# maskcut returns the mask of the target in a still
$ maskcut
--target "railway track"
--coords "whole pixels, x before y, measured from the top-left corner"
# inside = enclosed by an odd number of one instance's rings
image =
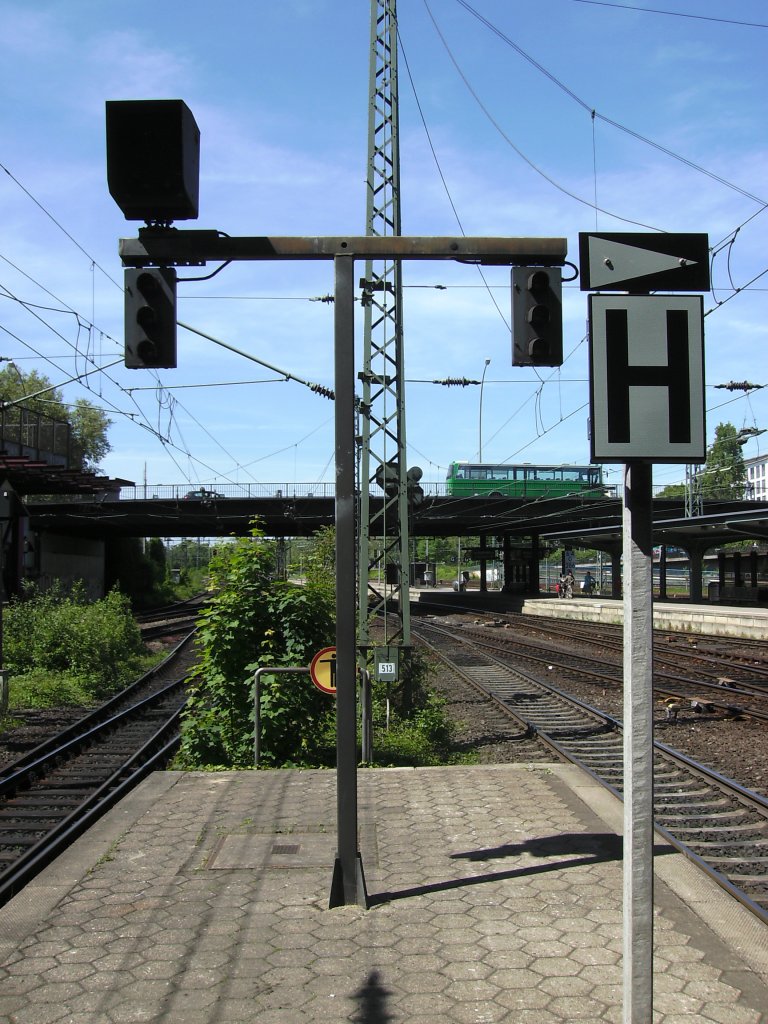
[[[199,613],[204,608],[208,595],[198,595],[192,598],[143,613],[136,617],[141,631],[142,638],[145,642],[181,633],[187,633],[195,627]]]
[[[693,664],[698,675],[718,681],[725,675],[733,677],[733,681],[746,680],[753,684],[768,686],[768,665],[765,661],[765,646],[763,642],[746,638],[714,637],[654,629],[654,661],[659,664],[668,664],[674,669],[679,667],[681,657],[685,658],[688,669]],[[608,623],[594,623],[586,624],[557,619],[557,630],[563,638],[593,646],[597,641],[603,649],[621,652],[623,643],[622,626]],[[538,634],[547,632],[539,616],[518,615],[518,624],[529,633]]]
[[[611,688],[620,688],[622,684],[622,646],[620,638],[609,646],[600,631],[593,635],[587,630],[562,629],[560,620],[548,632],[538,620],[533,634],[527,618],[519,616],[486,616],[485,625],[471,624],[453,626],[489,650],[510,656],[531,666],[533,671],[542,670],[576,674]],[[660,701],[671,698],[670,706],[676,713],[685,706],[691,706],[705,714],[719,714],[726,717],[746,716],[768,723],[768,687],[729,677],[726,682],[720,675],[706,675],[698,671],[686,649],[659,660],[654,643],[654,691]],[[570,644],[576,639],[583,644],[581,653]],[[768,666],[761,662],[755,669],[768,673]],[[488,625],[493,623],[504,628],[489,630]],[[554,627],[557,631],[556,638],[551,634]]]
[[[666,838],[764,922],[768,924],[768,800],[663,744],[654,743],[654,810],[656,825]],[[479,648],[472,637],[457,634],[457,630],[419,621],[412,631],[475,689],[486,695],[561,757],[578,764],[620,797],[623,789],[623,741],[620,721],[542,681],[523,669],[512,667],[483,647]]]
[[[167,764],[179,742],[179,717],[186,701],[185,679],[192,660],[191,634],[157,667],[116,696],[63,731],[3,767],[0,777],[0,906],[6,902],[76,838],[150,772]]]

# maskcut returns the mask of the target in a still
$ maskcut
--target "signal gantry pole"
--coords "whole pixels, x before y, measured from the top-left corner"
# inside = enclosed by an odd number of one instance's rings
[[[358,639],[364,659],[369,645],[369,615],[383,614],[386,644],[410,645],[407,466],[406,459],[401,260],[369,261],[365,263],[362,298],[364,309],[363,365],[362,373],[360,485],[360,525],[358,551]],[[401,235],[396,0],[371,0],[371,44],[370,55],[366,235],[395,236]],[[382,507],[371,513],[370,490],[377,483],[385,489]],[[397,608],[397,622],[394,629],[385,617],[389,596]],[[374,585],[373,573],[384,565],[383,584]]]

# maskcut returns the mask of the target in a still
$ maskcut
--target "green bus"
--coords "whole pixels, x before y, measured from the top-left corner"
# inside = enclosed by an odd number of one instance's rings
[[[602,467],[593,465],[584,466],[562,465],[554,466],[498,464],[477,464],[465,462],[451,462],[447,476],[447,495],[452,496],[486,496],[491,497],[514,496],[535,498],[580,495],[592,497],[603,497],[606,493],[602,475]]]

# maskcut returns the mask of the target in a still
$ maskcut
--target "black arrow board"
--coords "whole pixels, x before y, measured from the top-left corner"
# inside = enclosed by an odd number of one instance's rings
[[[703,233],[628,233],[579,233],[580,285],[581,291],[626,291],[640,293],[660,291],[710,291],[708,235]]]

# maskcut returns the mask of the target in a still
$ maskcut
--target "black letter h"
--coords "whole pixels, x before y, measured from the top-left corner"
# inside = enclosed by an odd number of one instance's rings
[[[607,398],[608,422],[608,441],[613,443],[630,442],[630,417],[629,386],[665,386],[668,390],[669,426],[669,443],[691,443],[688,318],[687,310],[666,310],[667,334],[667,366],[629,365],[628,340],[628,318],[626,309],[607,309],[606,314],[606,373],[609,392]]]

